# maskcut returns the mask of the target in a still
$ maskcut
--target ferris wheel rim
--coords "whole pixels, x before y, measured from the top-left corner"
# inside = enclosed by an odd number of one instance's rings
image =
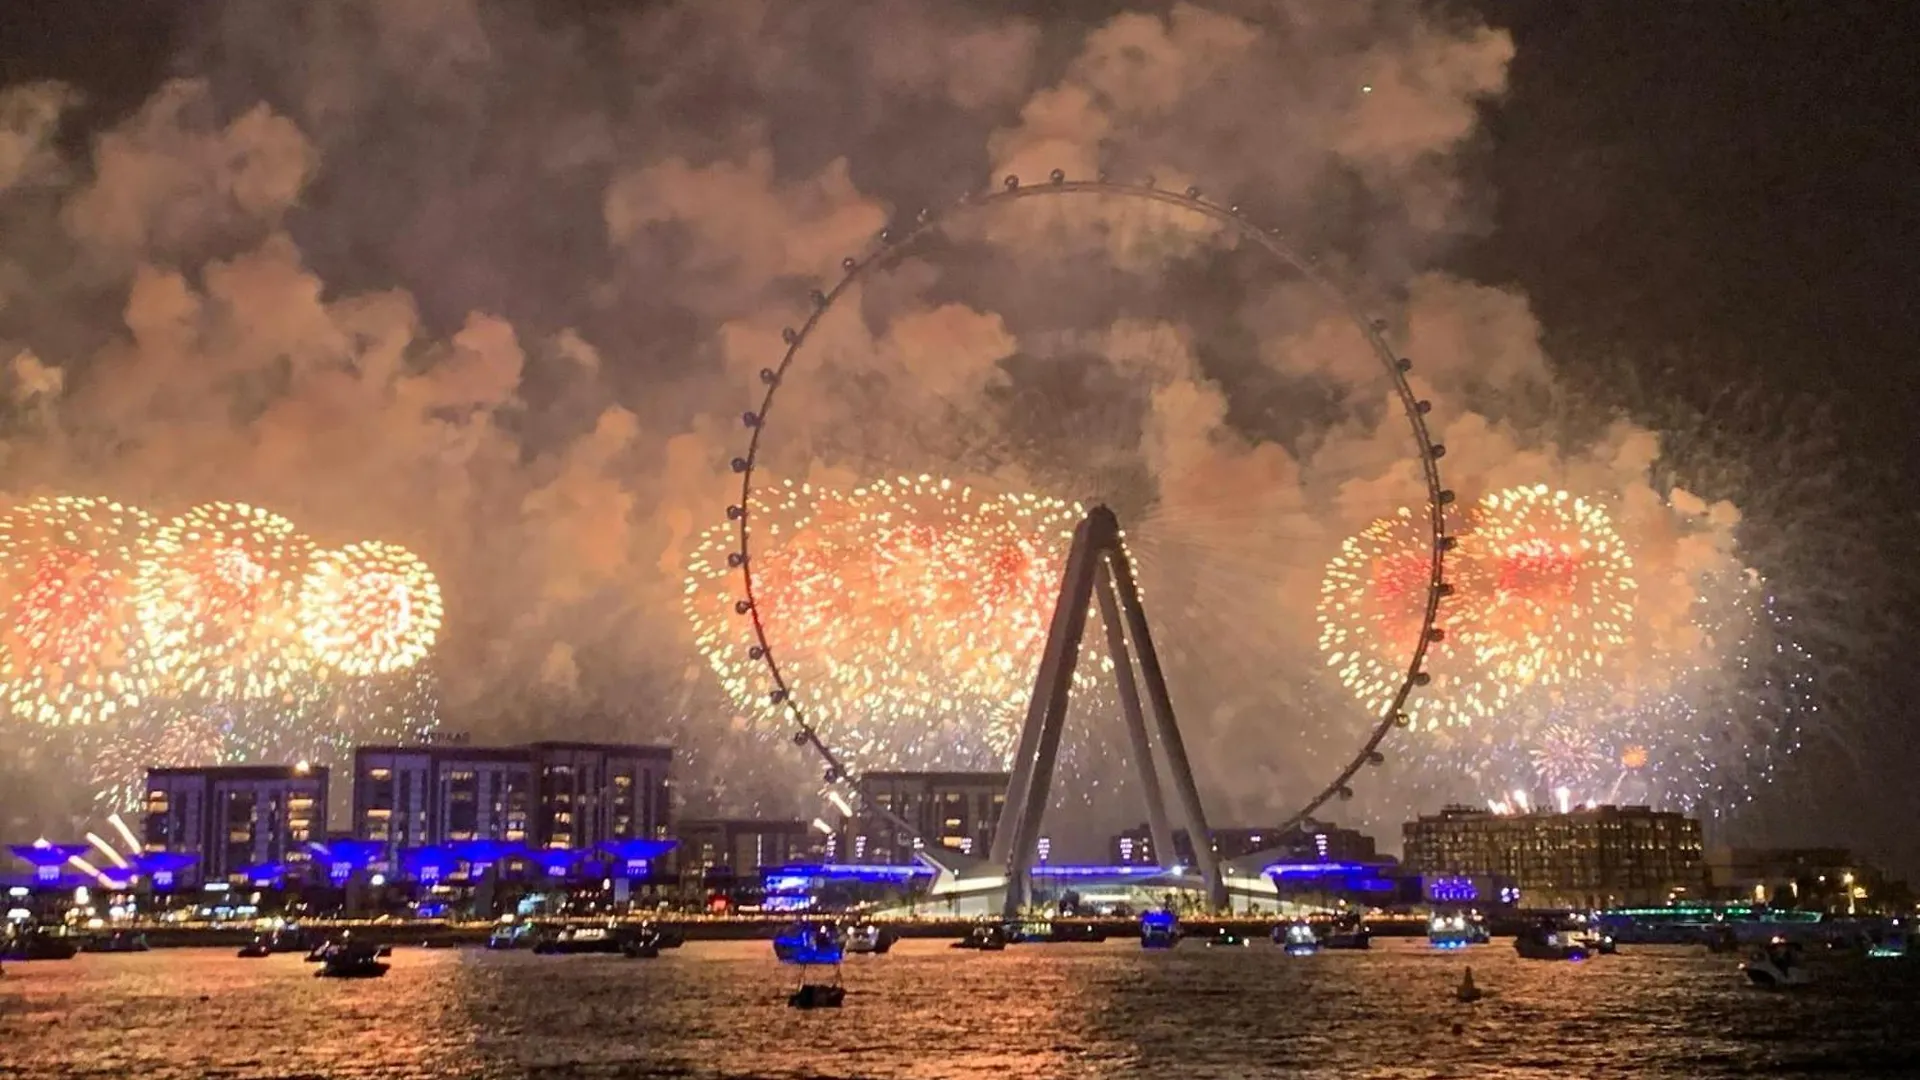
[[[762,618],[753,575],[751,511],[755,472],[777,393],[811,335],[836,302],[866,276],[899,260],[915,239],[961,216],[1023,199],[1087,195],[1108,195],[1176,206],[1220,223],[1264,250],[1333,301],[1362,334],[1386,371],[1416,444],[1427,495],[1427,524],[1430,540],[1426,597],[1419,633],[1397,690],[1357,751],[1331,781],[1279,827],[1283,833],[1299,827],[1328,802],[1353,796],[1349,783],[1363,768],[1385,762],[1379,748],[1394,728],[1409,725],[1406,704],[1415,689],[1431,681],[1424,665],[1431,646],[1444,637],[1437,620],[1441,601],[1452,591],[1445,579],[1445,557],[1455,541],[1446,532],[1444,513],[1455,496],[1441,481],[1438,463],[1446,449],[1433,438],[1426,420],[1432,402],[1419,398],[1406,378],[1413,365],[1386,341],[1384,322],[1370,316],[1307,258],[1285,243],[1279,229],[1262,228],[1235,206],[1208,201],[1197,186],[1178,191],[1156,186],[1151,178],[1135,183],[1111,180],[1104,174],[1093,179],[1069,179],[1056,168],[1045,183],[1023,184],[1016,175],[1005,175],[999,187],[964,194],[942,211],[919,210],[905,227],[883,227],[866,253],[841,259],[841,276],[828,289],[813,288],[805,321],[782,329],[784,350],[777,365],[758,372],[763,389],[758,407],[741,415],[750,433],[744,455],[732,459],[729,466],[741,478],[739,502],[727,508],[738,541],[727,560],[739,573],[744,598],[735,602],[736,613],[749,618],[755,644],[749,647],[750,658],[763,664],[773,685],[767,700],[784,708],[797,729],[794,742],[811,747],[826,767],[824,780],[831,788],[857,779],[806,714],[783,671]]]

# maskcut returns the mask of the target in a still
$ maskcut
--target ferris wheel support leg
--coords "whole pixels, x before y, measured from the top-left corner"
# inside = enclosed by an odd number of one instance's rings
[[[1143,711],[1134,669],[1116,596],[1112,568],[1106,560],[1101,560],[1096,591],[1119,696],[1126,723],[1137,775],[1147,809],[1149,830],[1156,862],[1165,867],[1174,854],[1173,836]]]
[[[1116,542],[1106,558],[1126,617],[1154,715],[1159,744],[1166,758],[1181,812],[1211,909],[1224,910],[1227,899],[1219,864],[1211,845],[1211,834],[1176,720],[1172,702],[1132,572],[1123,550]]]
[[[1022,734],[1022,758],[1016,762],[1015,778],[1024,781],[1010,791],[991,851],[1004,851],[1007,885],[1004,913],[1008,919],[1016,918],[1030,895],[1030,875],[1036,852],[1041,821],[1046,810],[1053,769],[1062,734],[1074,670],[1092,596],[1098,553],[1109,539],[1118,537],[1118,526],[1110,511],[1100,508],[1077,526]]]

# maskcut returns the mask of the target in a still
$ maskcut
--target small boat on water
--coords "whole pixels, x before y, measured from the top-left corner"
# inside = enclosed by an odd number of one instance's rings
[[[776,957],[783,963],[803,965],[838,965],[845,952],[845,939],[838,926],[832,923],[802,921],[790,925],[775,938],[773,944]]]
[[[236,955],[240,958],[264,958],[271,955],[272,951],[265,937],[257,934],[253,939],[239,949]]]
[[[1778,989],[1806,985],[1812,982],[1812,976],[1801,957],[1799,946],[1782,938],[1776,937],[1764,948],[1756,952],[1739,966],[1751,986],[1764,989]]]
[[[1177,917],[1170,909],[1145,912],[1141,919],[1141,944],[1144,949],[1162,949],[1171,948],[1178,944],[1180,933]]]
[[[1351,914],[1336,919],[1327,930],[1318,937],[1319,948],[1332,950],[1365,950],[1370,948],[1371,931],[1366,928],[1360,916]]]
[[[1516,936],[1515,947],[1518,954],[1522,959],[1537,960],[1584,961],[1590,954],[1586,946],[1570,934],[1541,927],[1531,927]]]
[[[1249,943],[1246,937],[1234,931],[1230,928],[1222,926],[1217,928],[1214,933],[1207,938],[1208,947],[1246,947]]]
[[[79,951],[78,944],[70,937],[63,934],[50,933],[40,929],[28,929],[0,940],[0,960],[10,961],[63,960],[73,958]]]
[[[375,978],[384,976],[391,967],[388,963],[380,959],[378,950],[372,946],[364,944],[343,944],[332,949],[321,963],[320,969],[315,973],[316,977],[331,978]]]
[[[1866,957],[1874,959],[1895,959],[1907,957],[1909,949],[1909,938],[1903,930],[1892,929],[1871,940],[1866,949]]]
[[[623,952],[625,940],[614,926],[599,927],[564,927],[536,936],[532,948],[533,953],[541,955],[616,954]]]
[[[1461,949],[1480,942],[1475,932],[1473,922],[1464,915],[1457,913],[1449,914],[1436,912],[1429,920],[1428,939],[1433,948],[1448,950]]]
[[[1275,943],[1282,946],[1288,956],[1304,956],[1316,954],[1323,946],[1312,927],[1307,922],[1296,922],[1282,927],[1276,926],[1273,933]]]
[[[845,947],[847,952],[861,954],[882,955],[888,952],[898,938],[897,930],[890,926],[882,926],[867,921],[854,927],[846,934]]]
[[[997,923],[983,923],[975,926],[959,941],[952,944],[951,948],[985,951],[1002,951],[1007,947],[1008,936],[1004,927]]]

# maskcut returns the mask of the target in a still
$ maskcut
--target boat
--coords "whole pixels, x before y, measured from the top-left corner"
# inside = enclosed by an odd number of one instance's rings
[[[531,949],[536,955],[617,954],[623,951],[624,939],[613,926],[600,927],[567,927],[536,936]]]
[[[1318,938],[1320,948],[1334,950],[1365,950],[1370,948],[1371,931],[1366,928],[1359,915],[1347,915],[1335,920],[1330,929]]]
[[[1207,941],[1208,947],[1244,947],[1249,944],[1248,940],[1242,935],[1227,927],[1223,926],[1217,928],[1213,934],[1208,937]]]
[[[1491,934],[1484,920],[1479,915],[1470,915],[1466,920],[1466,926],[1469,944],[1476,945],[1490,944]]]
[[[274,929],[263,936],[268,949],[274,953],[293,953],[310,951],[315,947],[313,936],[303,929],[293,926],[283,926]]]
[[[303,961],[309,963],[317,963],[325,961],[336,949],[336,944],[331,941],[320,941],[312,946],[304,956]],[[271,942],[269,946],[271,952]]]
[[[1617,946],[1613,936],[1595,931],[1591,931],[1586,934],[1575,939],[1588,949],[1590,955],[1613,955],[1617,953]]]
[[[630,959],[646,959],[657,958],[661,947],[660,934],[644,927],[640,931],[625,938],[622,943],[621,954]]]
[[[845,942],[838,926],[823,922],[797,922],[790,925],[776,937],[773,944],[776,957],[783,963],[805,965],[838,965],[845,951]]]
[[[1904,958],[1909,952],[1909,941],[1906,933],[1899,929],[1892,929],[1870,941],[1866,950],[1867,957],[1874,959],[1891,959]]]
[[[1275,943],[1282,946],[1287,954],[1293,956],[1313,955],[1323,947],[1311,926],[1304,922],[1297,922],[1282,927],[1277,925],[1273,932]]]
[[[1462,914],[1435,913],[1429,920],[1428,939],[1433,948],[1449,950],[1461,949],[1476,943],[1476,936],[1471,921]]]
[[[1570,934],[1541,927],[1534,927],[1523,931],[1515,938],[1515,948],[1521,959],[1538,960],[1584,961],[1590,955],[1586,946]]]
[[[80,945],[80,951],[94,953],[127,953],[148,951],[150,947],[144,935],[123,930],[84,939]]]
[[[882,926],[867,922],[856,926],[847,933],[845,945],[848,953],[882,955],[889,951],[897,939],[898,933],[892,926]]]
[[[28,930],[6,939],[0,946],[0,960],[12,961],[59,960],[71,959],[80,951],[72,938],[62,934],[49,933],[42,930]]]
[[[1812,982],[1812,976],[1801,958],[1799,946],[1776,936],[1765,948],[1756,952],[1739,966],[1751,986],[1766,989],[1777,989],[1805,985]]]
[[[492,950],[505,950],[526,947],[529,943],[532,924],[524,923],[499,925],[490,933],[485,947]]]
[[[1141,919],[1141,944],[1144,949],[1162,949],[1171,948],[1178,944],[1180,932],[1177,918],[1173,912],[1168,910],[1146,912]]]
[[[238,958],[264,958],[270,956],[272,951],[265,937],[258,935],[237,951]]]
[[[316,977],[331,978],[375,978],[384,976],[390,968],[389,964],[378,958],[378,951],[371,946],[363,944],[348,944],[333,948],[321,963],[321,968],[315,973]]]
[[[993,923],[983,923],[975,926],[959,941],[952,944],[952,948],[986,951],[1001,951],[1006,948],[1008,939],[1005,929],[1001,925]]]

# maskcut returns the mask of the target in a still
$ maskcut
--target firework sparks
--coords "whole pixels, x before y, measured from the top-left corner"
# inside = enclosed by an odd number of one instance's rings
[[[443,617],[439,585],[424,562],[400,546],[372,541],[319,553],[305,579],[299,595],[300,630],[307,645],[320,664],[352,676],[384,675],[412,667],[431,651]]]
[[[1476,507],[1463,546],[1463,584],[1470,613],[1460,626],[1488,679],[1507,685],[1574,683],[1586,678],[1623,645],[1634,614],[1633,564],[1605,509],[1590,500],[1540,484],[1488,494]]]
[[[1004,765],[1010,754],[1048,628],[1073,530],[1084,512],[1077,505],[1038,496],[984,493],[954,482],[925,476],[873,483],[845,491],[788,483],[771,489],[751,513],[760,538],[752,560],[758,616],[806,714],[830,743],[862,766]],[[738,613],[737,535],[729,525],[707,531],[691,560],[684,603],[699,645],[735,702],[767,721],[764,672],[747,619]],[[1076,692],[1111,683],[1109,660],[1076,671]]]
[[[1389,706],[1407,674],[1407,664],[1423,628],[1431,574],[1431,533],[1411,509],[1403,509],[1392,517],[1378,520],[1345,542],[1325,570],[1317,612],[1319,645],[1326,663],[1369,713],[1378,716]],[[1448,624],[1458,601],[1442,607],[1439,624],[1449,635],[1430,647],[1427,667],[1435,681],[1433,689],[1407,702],[1408,717],[1425,730],[1462,725],[1497,714],[1504,700],[1504,683],[1477,681],[1475,673],[1460,661],[1462,651]]]
[[[124,710],[138,706],[148,689],[151,671],[131,613],[133,547],[152,522],[144,513],[101,498],[63,496],[35,499],[0,517],[0,632],[0,706],[20,719],[51,725],[106,723]]]
[[[160,673],[174,692],[203,694],[223,701],[280,697],[310,663],[296,624],[295,588],[313,546],[289,521],[266,510],[242,504],[214,503],[197,507],[151,533],[141,555],[137,592],[139,612]]]

